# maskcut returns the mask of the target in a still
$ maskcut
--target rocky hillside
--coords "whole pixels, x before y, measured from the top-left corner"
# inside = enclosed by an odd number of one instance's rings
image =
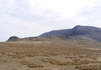
[[[58,37],[63,39],[67,39],[73,37],[78,36],[82,37],[80,36],[86,37],[99,41],[101,41],[101,28],[89,26],[78,26],[80,25],[73,27],[75,28],[69,29],[60,30],[56,30],[49,32],[45,33],[39,36],[42,37]]]
[[[79,38],[83,37],[88,38],[90,38],[94,40],[101,41],[101,28],[89,26],[82,26],[78,25],[73,28],[71,29],[55,30],[48,32],[44,33],[41,35],[37,37],[31,37],[23,38],[19,38],[15,36],[10,37],[8,40],[9,41],[39,41],[42,40],[40,41],[51,39],[55,39],[53,38],[57,39],[55,38],[67,39],[76,37]]]

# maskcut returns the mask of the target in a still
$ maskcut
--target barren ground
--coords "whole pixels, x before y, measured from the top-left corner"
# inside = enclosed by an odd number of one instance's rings
[[[82,43],[78,41],[78,42],[74,40],[65,41],[61,41],[57,40],[59,41],[41,41],[25,42],[4,42],[0,43],[0,70],[101,70],[101,51],[100,47],[101,45],[100,43],[92,42],[87,43],[89,42]]]

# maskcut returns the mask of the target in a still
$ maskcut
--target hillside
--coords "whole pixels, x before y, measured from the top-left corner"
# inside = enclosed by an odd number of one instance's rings
[[[56,39],[48,41],[22,41],[10,42],[6,42],[0,43],[0,69],[3,70],[89,70],[87,69],[94,70],[100,70],[101,68],[101,43],[91,39],[83,37],[79,38],[78,37],[74,37],[67,40],[62,40]]]
[[[94,27],[88,26],[75,26],[75,27],[71,29],[57,30],[45,33],[37,37],[31,37],[21,38],[14,36],[10,37],[7,41],[8,42],[4,42],[0,43],[0,69],[3,70],[101,70],[101,35],[100,37],[101,32],[101,28]]]
[[[101,41],[101,28],[89,26],[82,26],[78,25],[73,28],[71,29],[55,30],[41,34],[40,36],[35,37],[31,37],[21,38],[14,36],[10,37],[7,41],[41,41],[39,40],[43,41],[50,40],[51,39],[53,39],[56,38],[54,39],[59,38],[64,40],[74,37],[72,38],[76,37],[80,38],[78,37],[82,38],[80,37],[85,37],[90,38],[94,40]]]
[[[70,37],[80,36],[84,36],[98,41],[101,41],[101,28],[89,26],[80,26],[78,25],[73,28],[71,29],[58,30],[54,30],[50,32],[45,33],[39,36],[42,37],[50,37],[48,38],[53,37],[58,37],[64,39],[68,39]]]

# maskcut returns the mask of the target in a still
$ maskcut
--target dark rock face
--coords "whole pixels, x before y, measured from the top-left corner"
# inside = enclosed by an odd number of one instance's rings
[[[16,41],[20,39],[17,37],[17,36],[13,36],[9,38],[8,41]]]
[[[45,33],[39,36],[42,37],[49,37],[53,36],[60,37],[64,39],[69,39],[67,38],[74,36],[72,37],[77,36],[83,36],[91,38],[96,40],[101,41],[101,28],[94,27],[90,26],[82,26],[78,25],[78,26],[73,27],[75,28],[70,29],[58,30]]]

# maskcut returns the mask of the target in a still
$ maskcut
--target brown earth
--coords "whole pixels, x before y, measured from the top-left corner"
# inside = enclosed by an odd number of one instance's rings
[[[4,42],[0,43],[0,70],[101,70],[101,46],[100,42],[93,41],[77,40],[54,40],[52,41],[29,41],[25,42],[27,41],[10,42]]]

